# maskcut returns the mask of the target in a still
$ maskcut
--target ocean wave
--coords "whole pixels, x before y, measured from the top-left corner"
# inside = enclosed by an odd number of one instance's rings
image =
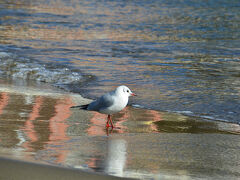
[[[50,64],[45,64],[41,62],[37,62],[36,60],[32,60],[24,57],[18,57],[18,56],[11,53],[1,52],[0,53],[0,76],[3,76],[14,80],[17,79],[31,80],[48,83],[55,84],[71,84],[78,83],[82,81],[83,77],[82,73],[78,70],[74,69],[72,69],[66,65],[60,65],[54,64],[54,66]]]

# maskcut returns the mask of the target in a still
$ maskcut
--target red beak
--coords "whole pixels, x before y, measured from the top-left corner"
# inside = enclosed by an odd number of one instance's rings
[[[131,93],[131,96],[138,96],[134,93]]]

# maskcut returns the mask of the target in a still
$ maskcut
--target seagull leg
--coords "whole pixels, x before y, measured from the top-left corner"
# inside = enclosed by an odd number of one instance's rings
[[[109,114],[108,116],[106,126],[106,128],[109,128],[110,127],[109,122],[111,118]]]
[[[114,128],[114,127],[110,114],[109,116],[108,114],[111,125],[111,127]]]

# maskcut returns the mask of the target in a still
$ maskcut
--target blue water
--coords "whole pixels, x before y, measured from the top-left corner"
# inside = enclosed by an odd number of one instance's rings
[[[137,104],[147,108],[188,114],[193,116],[206,117],[212,120],[221,120],[229,122],[240,123],[240,42],[240,4],[238,0],[222,0],[200,1],[195,0],[173,1],[156,0],[150,1],[130,1],[120,0],[116,1],[102,0],[80,1],[54,0],[31,2],[22,1],[6,1],[0,3],[0,52],[7,52],[9,56],[1,56],[0,74],[2,78],[11,79],[20,79],[46,82],[70,91],[76,92],[90,98],[95,98],[121,84],[128,85],[139,97],[130,100],[130,104]]]

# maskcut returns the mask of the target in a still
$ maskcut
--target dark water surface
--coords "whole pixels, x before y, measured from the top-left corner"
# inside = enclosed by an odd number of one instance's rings
[[[140,96],[130,102],[152,109],[178,112],[190,115],[204,117],[214,120],[221,120],[240,124],[240,30],[240,4],[238,0],[220,0],[200,1],[194,0],[172,1],[158,0],[154,1],[136,0],[130,1],[120,0],[116,1],[104,0],[71,1],[65,0],[42,0],[34,1],[22,0],[14,1],[6,0],[0,2],[0,73],[1,77],[16,81],[19,79],[41,81],[57,85],[73,92],[79,92],[88,97],[94,98],[120,84],[127,85]]]

